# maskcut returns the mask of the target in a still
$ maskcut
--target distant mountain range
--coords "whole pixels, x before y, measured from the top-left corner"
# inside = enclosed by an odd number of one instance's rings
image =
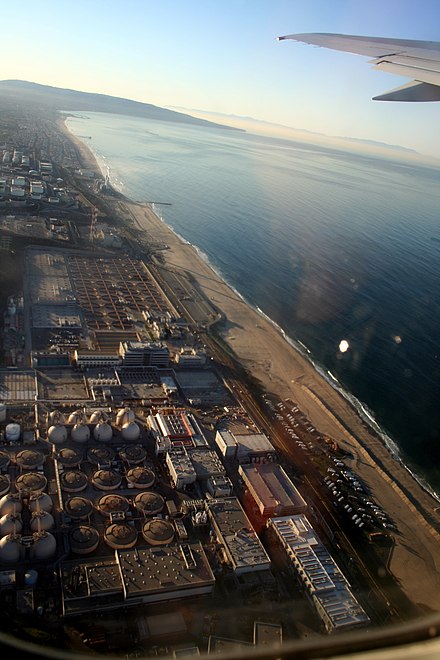
[[[232,127],[223,125],[182,113],[159,107],[154,105],[117,97],[54,87],[20,80],[5,80],[0,82],[0,99],[6,99],[19,102],[32,104],[41,108],[56,111],[80,111],[101,112],[133,116],[164,121],[175,122],[228,130],[242,130]]]

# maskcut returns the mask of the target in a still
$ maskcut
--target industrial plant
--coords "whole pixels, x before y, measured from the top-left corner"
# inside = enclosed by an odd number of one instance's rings
[[[34,173],[22,152],[3,148],[3,164],[28,167],[26,173],[0,179],[0,205],[9,211],[39,202],[37,216],[25,216],[31,239],[23,248],[24,280],[6,295],[3,318],[3,366],[0,370],[0,604],[13,620],[29,621],[32,626],[52,630],[64,626],[78,630],[87,648],[110,650],[135,639],[147,649],[161,643],[166,628],[169,644],[189,643],[193,649],[210,652],[263,644],[266,638],[279,645],[284,637],[297,634],[288,608],[278,606],[300,598],[304,604],[303,625],[311,631],[329,633],[369,625],[372,613],[369,604],[360,599],[322,539],[334,538],[309,503],[309,494],[278,451],[270,427],[263,427],[241,391],[231,386],[226,368],[211,344],[210,325],[220,317],[208,300],[185,306],[157,267],[160,257],[145,259],[134,248],[134,232],[126,228],[107,230],[94,205],[85,205],[85,184],[80,195],[62,180],[54,164],[42,160]],[[97,633],[91,624],[91,612],[102,623],[117,618],[119,641],[109,634]],[[40,215],[46,204],[66,206],[72,201],[72,209],[60,221]],[[19,236],[23,228],[17,212],[15,218],[0,218],[9,235]],[[252,619],[240,629],[240,610],[252,606]],[[330,452],[322,439],[322,457],[328,464]],[[221,606],[223,622],[216,612]]]

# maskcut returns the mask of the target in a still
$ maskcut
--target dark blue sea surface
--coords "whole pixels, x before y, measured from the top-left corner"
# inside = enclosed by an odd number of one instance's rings
[[[155,211],[184,238],[198,247],[231,285],[278,324],[288,336],[305,344],[313,360],[334,375],[346,390],[363,402],[397,445],[404,461],[440,493],[440,170],[406,162],[250,134],[88,112],[87,117],[69,118],[68,126],[75,134],[93,136],[85,143],[95,152],[102,168],[121,192],[136,200],[172,203],[172,207],[156,204]],[[350,345],[345,353],[338,348],[342,339]]]

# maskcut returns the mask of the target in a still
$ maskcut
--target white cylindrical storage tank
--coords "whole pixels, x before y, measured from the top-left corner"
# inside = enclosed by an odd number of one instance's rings
[[[53,502],[51,497],[47,493],[43,493],[33,494],[30,496],[28,505],[31,512],[39,511],[43,511],[50,512],[53,507]]]
[[[64,443],[67,439],[67,430],[65,426],[57,424],[58,425],[53,425],[49,427],[48,434],[48,439],[51,443],[56,444],[60,444]]]
[[[21,536],[17,535],[10,534],[0,539],[0,562],[11,563],[17,563],[20,559],[22,553]]]
[[[49,513],[45,511],[35,511],[32,516],[30,524],[32,532],[45,531],[50,531],[54,526],[54,520],[53,516]]]
[[[10,442],[15,442],[19,440],[21,433],[21,428],[19,424],[13,423],[11,423],[6,425],[5,434],[6,440]]]
[[[6,421],[6,417],[7,409],[6,404],[2,403],[0,403],[0,422],[4,422]]]
[[[20,495],[17,493],[9,493],[3,496],[0,500],[0,514],[4,515],[12,513],[20,513],[22,510],[22,504]]]
[[[122,435],[125,440],[130,441],[134,441],[139,439],[140,435],[140,428],[137,423],[132,421],[127,423],[123,425],[122,430]]]
[[[41,531],[43,532],[33,532],[33,538],[34,542],[31,548],[31,557],[35,560],[47,560],[53,557],[56,552],[56,541],[53,535],[49,532]]]
[[[90,432],[89,428],[86,424],[80,423],[74,426],[71,432],[71,438],[76,442],[80,443],[84,443],[88,441],[90,437]]]
[[[33,587],[37,584],[38,578],[38,573],[35,569],[30,569],[25,572],[24,578],[24,582],[25,586],[29,586]]]
[[[116,425],[121,428],[125,424],[135,421],[135,413],[129,408],[125,408],[119,410],[116,416]]]
[[[112,427],[108,423],[104,422],[97,424],[93,431],[94,438],[99,441],[104,442],[111,440],[113,433]]]
[[[4,515],[0,519],[0,536],[10,535],[11,534],[16,535],[21,533],[23,525],[21,515],[16,513],[13,513]]]

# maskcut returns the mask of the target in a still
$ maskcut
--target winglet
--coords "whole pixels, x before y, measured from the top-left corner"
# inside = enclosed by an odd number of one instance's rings
[[[421,102],[440,101],[440,88],[439,86],[417,81],[411,81],[411,82],[380,95],[373,97],[373,100],[384,101],[415,102]]]

